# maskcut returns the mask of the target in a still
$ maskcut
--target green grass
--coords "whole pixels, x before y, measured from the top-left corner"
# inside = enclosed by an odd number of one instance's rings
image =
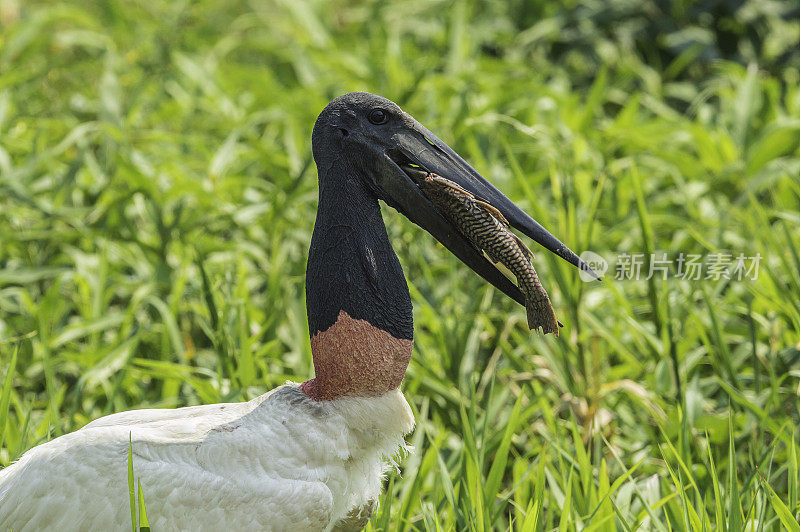
[[[559,340],[528,333],[523,309],[492,289],[412,224],[385,208],[389,233],[407,274],[415,307],[415,351],[403,387],[419,423],[410,440],[416,450],[391,474],[370,530],[437,530],[795,530],[800,508],[800,231],[800,104],[797,14],[783,4],[728,14],[723,38],[686,5],[656,17],[646,2],[616,2],[620,22],[592,3],[374,2],[315,1],[55,2],[1,0],[0,16],[0,465],[6,465],[33,446],[111,412],[248,399],[290,379],[302,380],[313,373],[304,303],[304,272],[317,198],[316,172],[310,153],[310,130],[327,100],[348,90],[369,90],[396,100],[576,251],[591,250],[609,258],[621,253],[761,254],[757,280],[615,280],[612,270],[602,283],[584,284],[564,262],[533,246],[537,268],[565,328]],[[131,505],[144,501],[130,476]],[[686,35],[706,36],[682,48]],[[721,39],[740,38],[734,52]]]

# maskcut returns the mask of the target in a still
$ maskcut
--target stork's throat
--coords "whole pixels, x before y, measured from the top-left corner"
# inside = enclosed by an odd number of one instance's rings
[[[356,396],[379,396],[400,386],[411,357],[413,341],[408,339],[398,339],[388,332],[374,326],[365,320],[355,319],[342,310],[334,324],[326,330],[315,334],[311,339],[311,346],[315,371],[315,378],[303,383],[300,388],[305,394],[315,400],[328,400],[347,395]]]
[[[314,400],[328,400],[343,396],[378,396],[397,388],[403,379],[412,351],[413,327],[413,312],[410,296],[401,265],[389,241],[377,198],[365,185],[368,179],[353,168],[350,158],[343,155],[331,159],[315,150],[320,182],[320,198],[306,273],[306,299],[315,371],[315,378],[303,384],[301,389]]]

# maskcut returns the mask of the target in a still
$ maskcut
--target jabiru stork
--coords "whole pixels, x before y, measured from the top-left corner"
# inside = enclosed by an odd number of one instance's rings
[[[18,532],[45,530],[121,530],[131,525],[127,472],[129,440],[132,446],[135,475],[140,479],[146,499],[148,519],[155,530],[361,530],[370,518],[379,496],[387,458],[397,454],[414,425],[413,413],[399,388],[413,351],[412,305],[403,270],[387,236],[379,205],[380,199],[423,228],[473,270],[522,305],[523,293],[433,206],[408,174],[408,167],[434,172],[493,205],[515,228],[580,269],[592,272],[572,251],[493,186],[441,140],[388,99],[364,92],[353,92],[332,100],[317,118],[312,135],[313,155],[318,169],[319,202],[306,270],[307,310],[315,377],[300,384],[289,383],[248,402],[122,412],[97,419],[80,429],[28,450],[17,462],[0,471],[0,529]]]

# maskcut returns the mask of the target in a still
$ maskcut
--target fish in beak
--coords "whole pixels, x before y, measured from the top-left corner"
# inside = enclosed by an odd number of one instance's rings
[[[541,283],[532,263],[533,254],[521,240],[509,228],[508,222],[500,212],[488,203],[468,192],[453,182],[431,173],[422,171],[419,167],[409,165],[402,168],[423,191],[426,196],[449,221],[472,243],[495,263],[504,265],[516,276],[518,289],[524,294],[528,325],[532,331],[541,328],[544,334],[551,333],[558,337],[560,323],[557,319],[548,295]]]

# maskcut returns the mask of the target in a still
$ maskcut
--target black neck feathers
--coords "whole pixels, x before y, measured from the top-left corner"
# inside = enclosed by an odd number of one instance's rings
[[[318,209],[309,254],[306,276],[306,298],[309,327],[311,336],[326,330],[335,323],[342,310],[355,319],[361,319],[399,339],[413,339],[412,307],[409,292],[401,266],[388,238],[377,198],[368,190],[362,179],[345,157],[322,161],[318,160],[320,192]]]

